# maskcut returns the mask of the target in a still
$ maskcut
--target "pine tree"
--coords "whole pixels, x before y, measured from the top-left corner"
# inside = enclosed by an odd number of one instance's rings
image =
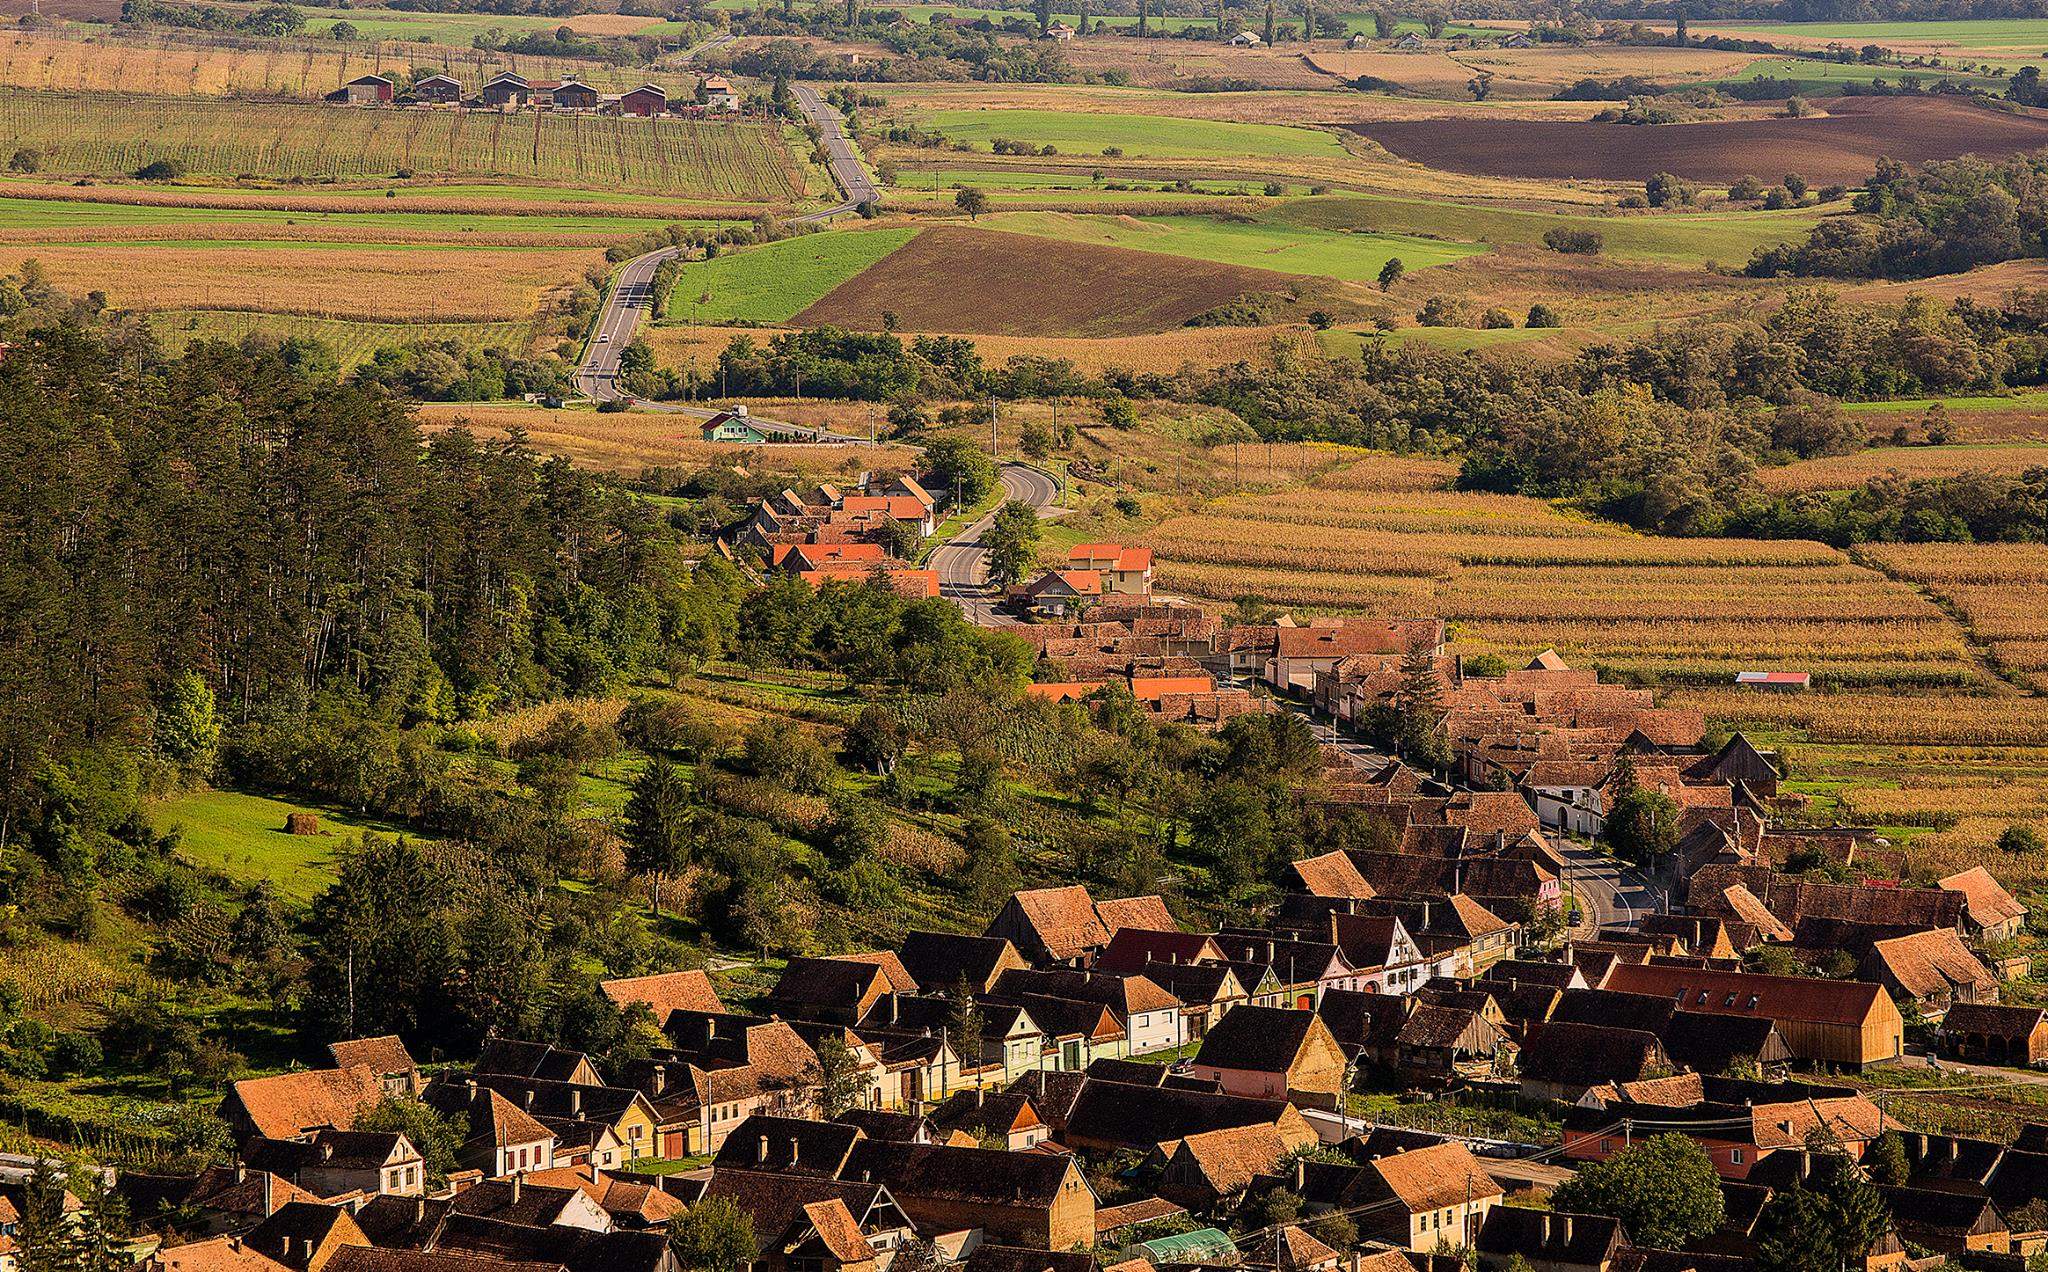
[[[983,1016],[965,974],[946,995],[950,1006],[948,1027],[951,1046],[963,1067],[970,1065],[979,1067],[984,1043],[983,1032]]]
[[[692,825],[692,792],[679,769],[662,757],[655,755],[637,780],[625,808],[626,826],[625,860],[628,871],[651,877],[653,912],[661,914],[661,887],[666,877],[681,870],[689,862]]]
[[[1148,27],[1149,9],[1148,0],[1139,0],[1137,34],[1141,39],[1148,34]]]
[[[1275,12],[1273,0],[1267,0],[1264,15],[1263,38],[1266,45],[1270,47],[1274,42]]]
[[[65,1180],[48,1158],[39,1157],[25,1185],[15,1239],[19,1248],[18,1272],[80,1272],[83,1263],[76,1231],[64,1216]]]
[[[1449,761],[1443,743],[1435,733],[1441,711],[1443,685],[1436,668],[1435,652],[1431,642],[1424,637],[1411,644],[1401,663],[1401,686],[1398,698],[1399,723],[1398,745],[1405,758],[1432,768],[1441,767]]]

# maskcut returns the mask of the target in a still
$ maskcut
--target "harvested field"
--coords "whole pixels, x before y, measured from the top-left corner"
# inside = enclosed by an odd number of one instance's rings
[[[759,125],[554,115],[508,116],[496,112],[344,110],[315,105],[0,92],[0,140],[41,150],[45,170],[91,174],[125,173],[157,160],[175,161],[194,173],[357,180],[386,176],[400,170],[554,180],[686,196],[785,201],[802,195],[802,178],[776,131]],[[150,128],[134,127],[146,115]]]
[[[1953,436],[1966,443],[2019,442],[2048,442],[2048,393],[2036,391],[2006,396],[1981,396],[1940,399]],[[1845,410],[1862,417],[1874,439],[1888,439],[1902,426],[1910,439],[1924,438],[1926,418],[1936,399],[1845,404]]]
[[[1197,514],[1166,520],[1149,538],[1159,553],[1160,588],[1220,602],[1253,593],[1273,603],[1324,611],[1401,610],[1449,618],[1458,650],[1521,656],[1553,644],[1571,660],[1655,681],[1722,684],[1744,667],[1798,667],[1839,685],[1928,686],[1979,683],[1984,677],[1957,625],[1925,597],[1819,543],[1652,539],[1560,513],[1540,500],[1414,488],[1416,474],[1387,469],[1415,463],[1375,459],[1331,474],[1307,488],[1214,501]]]
[[[1710,718],[1770,729],[1800,729],[1815,740],[1932,746],[1983,745],[2048,745],[2048,698],[2033,696],[1928,696],[1882,692],[1848,692],[1796,694],[1763,694],[1728,688],[1674,690],[1665,705],[1704,711]]]
[[[2036,468],[2048,468],[2048,445],[2021,444],[1884,447],[1843,456],[1826,457],[1758,470],[1758,478],[1765,489],[1776,492],[1789,492],[1845,489],[1888,474],[1910,479],[1980,474],[2014,475]]]
[[[1052,247],[1037,237],[962,227],[930,228],[796,316],[798,325],[832,325],[871,330],[882,329],[884,312],[896,313],[905,329],[1019,336],[1103,337],[1132,335],[1181,327],[1190,318],[1250,293],[1283,292],[1298,280],[1272,272],[1184,259],[1165,262],[1157,253],[1073,243]]]
[[[270,245],[0,245],[0,270],[15,270],[26,257],[39,258],[53,284],[74,292],[104,291],[112,308],[135,310],[261,308],[273,312],[357,319],[492,322],[530,319],[551,297],[564,293],[604,259],[601,249],[480,249],[468,250],[365,246],[312,247],[285,243]]]
[[[1122,71],[1133,85],[1152,88],[1185,89],[1210,81],[1222,80],[1274,89],[1332,89],[1338,83],[1291,47],[1272,49],[1236,49],[1209,42],[1144,40],[1128,37],[1102,37],[1071,43],[1065,50],[1068,61],[1080,72]]]
[[[1913,164],[1971,153],[2000,154],[2048,147],[2048,118],[2035,113],[2011,115],[1942,98],[1846,99],[1832,103],[1823,117],[1755,119],[1654,126],[1503,119],[1483,122],[1467,119],[1374,122],[1347,126],[1404,159],[1456,172],[1527,177],[1637,181],[1663,170],[1702,180],[1729,181],[1747,173],[1799,172],[1813,182],[1858,183],[1869,176],[1878,158],[1887,156]]]
[[[909,469],[915,457],[910,451],[895,447],[782,445],[743,447],[702,442],[694,418],[645,411],[608,414],[579,410],[552,410],[538,407],[453,404],[427,404],[418,409],[419,422],[430,432],[464,425],[483,437],[504,437],[513,429],[523,429],[530,444],[544,453],[564,455],[579,464],[614,472],[636,473],[651,466],[700,467],[711,464],[740,466],[752,471],[785,472],[814,479],[849,479],[864,470],[879,468]]]
[[[1473,68],[1444,52],[1425,52],[1406,53],[1381,50],[1331,50],[1315,52],[1307,58],[1311,66],[1337,79],[1351,82],[1365,76],[1384,81],[1421,95],[1448,97],[1464,94],[1475,73]]]

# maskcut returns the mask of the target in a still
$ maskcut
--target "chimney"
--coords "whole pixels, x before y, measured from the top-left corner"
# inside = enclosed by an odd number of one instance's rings
[[[1802,1148],[1799,1152],[1799,1178],[1803,1181],[1809,1177],[1811,1165],[1811,1154]]]
[[[899,1015],[899,995],[892,991],[886,997],[888,1012],[887,1021],[892,1026],[898,1023]]]
[[[984,1103],[984,1088],[978,1083],[975,1089],[975,1104],[978,1109],[983,1107]]]
[[[1293,1171],[1294,1181],[1294,1189],[1298,1194],[1305,1190],[1306,1182],[1306,1167],[1307,1163],[1304,1157],[1296,1156],[1294,1163]]]
[[[1573,1217],[1567,1214],[1560,1216],[1562,1223],[1562,1239],[1564,1244],[1569,1246],[1573,1238]]]
[[[652,1067],[652,1080],[653,1094],[658,1097],[665,1093],[666,1085],[666,1067],[662,1064],[657,1064]]]
[[[273,1214],[275,1209],[274,1205],[273,1188],[274,1176],[267,1171],[262,1174],[262,1204],[263,1214],[267,1217]]]
[[[530,1111],[533,1106],[535,1092],[531,1089],[527,1089],[523,1094],[523,1102],[524,1108]]]
[[[705,1038],[707,1044],[715,1040],[717,1036],[717,1027],[715,1017],[707,1013],[703,1018]]]
[[[800,1141],[798,1137],[792,1136],[789,1141],[790,1149],[789,1163],[792,1167],[800,1161]]]
[[[237,1158],[234,1164],[234,1177],[237,1184],[245,1181],[247,1176],[247,1167],[245,1162]]]
[[[414,1222],[418,1224],[423,1223],[426,1216],[425,1195],[419,1195],[414,1197]]]
[[[769,1140],[765,1133],[758,1136],[757,1149],[757,1164],[764,1164],[767,1160]]]
[[[522,1189],[522,1174],[514,1174],[510,1180],[510,1202],[516,1205],[520,1200]]]
[[[580,1088],[572,1088],[569,1093],[569,1109],[572,1117],[581,1117],[582,1094]]]
[[[1546,1246],[1550,1243],[1552,1235],[1553,1216],[1547,1211],[1542,1213],[1541,1220],[1541,1242]]]
[[[318,1149],[320,1160],[323,1162],[331,1161],[334,1150],[331,1142],[323,1140]]]

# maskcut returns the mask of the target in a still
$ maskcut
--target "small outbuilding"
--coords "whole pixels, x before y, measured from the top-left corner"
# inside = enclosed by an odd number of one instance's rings
[[[416,101],[427,104],[452,104],[459,101],[461,93],[461,84],[454,76],[443,73],[438,73],[416,80],[412,87],[412,95]]]
[[[644,84],[623,94],[618,100],[621,114],[651,118],[665,113],[669,105],[665,90],[653,84]]]

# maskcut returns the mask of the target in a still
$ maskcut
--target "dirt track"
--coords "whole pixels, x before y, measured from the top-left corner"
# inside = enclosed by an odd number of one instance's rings
[[[1836,99],[1824,117],[1747,119],[1679,125],[1639,126],[1612,123],[1445,119],[1356,124],[1348,127],[1399,156],[1436,168],[1468,174],[1540,178],[1636,181],[1661,171],[1704,180],[1729,181],[1747,173],[1770,179],[1796,171],[1815,184],[1861,182],[1882,156],[1913,164],[1971,153],[2000,154],[2048,147],[2048,118],[2038,114],[2011,115],[1943,97]]]

